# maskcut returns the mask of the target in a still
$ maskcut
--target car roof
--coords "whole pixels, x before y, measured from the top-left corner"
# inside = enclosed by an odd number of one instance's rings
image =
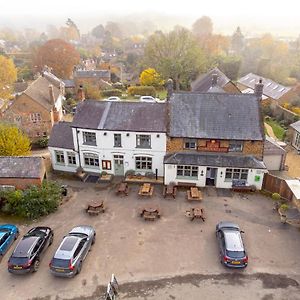
[[[54,258],[63,259],[70,259],[72,256],[79,243],[82,239],[81,237],[75,236],[69,236],[69,235],[65,237],[58,248],[54,256]]]
[[[16,247],[13,253],[13,256],[16,257],[27,257],[31,250],[36,244],[40,238],[35,236],[30,236],[26,237],[27,236],[23,237],[19,243]]]
[[[229,251],[244,251],[244,248],[240,232],[235,230],[225,229],[227,230],[224,230],[223,229],[226,248]]]

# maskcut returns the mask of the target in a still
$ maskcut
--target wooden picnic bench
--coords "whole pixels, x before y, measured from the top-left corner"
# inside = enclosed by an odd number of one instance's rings
[[[126,196],[128,196],[129,192],[129,188],[127,183],[123,182],[122,181],[119,185],[116,193],[118,194],[122,194]]]
[[[147,196],[151,197],[152,196],[154,191],[154,187],[149,183],[144,183],[140,188],[138,194],[141,196]]]
[[[171,184],[170,184],[166,186],[164,186],[163,191],[163,197],[166,198],[167,196],[171,196],[175,199],[176,198],[177,188],[177,187]]]
[[[191,187],[187,192],[187,199],[190,200],[195,200],[199,201],[203,200],[203,196],[201,191],[196,187]]]
[[[100,213],[104,213],[105,211],[104,202],[102,201],[93,201],[89,202],[85,210],[89,215],[98,215]]]
[[[203,223],[205,221],[204,210],[203,208],[198,207],[194,207],[188,210],[186,210],[186,216],[192,219],[191,220],[192,222],[195,218],[202,219]]]
[[[143,207],[139,209],[139,215],[146,220],[153,221],[157,219],[158,218],[160,218],[161,214],[160,210],[158,206],[146,206],[148,207]]]

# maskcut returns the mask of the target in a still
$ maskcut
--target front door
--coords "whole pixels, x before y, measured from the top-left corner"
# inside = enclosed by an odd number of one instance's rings
[[[216,182],[217,172],[217,168],[213,168],[207,167],[206,174],[206,185],[213,186],[215,186]]]
[[[124,159],[123,155],[114,155],[114,165],[115,175],[118,176],[124,176]]]

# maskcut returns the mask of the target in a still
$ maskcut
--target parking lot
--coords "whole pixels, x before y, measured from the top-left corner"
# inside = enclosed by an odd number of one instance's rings
[[[95,184],[72,181],[65,181],[72,191],[72,196],[56,213],[30,225],[20,225],[21,234],[25,233],[31,226],[42,225],[50,226],[55,232],[54,241],[41,260],[41,266],[37,273],[21,276],[16,276],[8,273],[6,263],[12,249],[6,254],[0,265],[0,281],[1,299],[100,299],[113,272],[120,283],[120,299],[183,299],[188,295],[187,299],[200,299],[199,293],[209,299],[254,299],[299,299],[300,265],[300,232],[295,228],[281,224],[277,215],[272,211],[272,201],[259,194],[231,194],[211,188],[204,189],[204,199],[202,203],[187,202],[184,190],[180,190],[175,200],[162,197],[162,186],[155,186],[154,196],[148,200],[137,197],[138,185],[130,185],[129,197],[116,196],[114,184],[106,187]],[[93,225],[97,233],[97,240],[83,265],[81,273],[73,279],[55,278],[50,274],[48,265],[56,248],[65,234],[74,226],[81,224]],[[236,221],[245,232],[244,239],[249,258],[249,266],[244,270],[227,270],[219,263],[217,243],[215,237],[215,224],[222,220]],[[136,211],[146,203],[157,203],[162,211],[162,216],[159,220],[152,222],[141,220]],[[107,207],[106,213],[91,217],[85,213],[84,209],[89,201],[95,199],[103,199]],[[183,214],[187,208],[198,205],[202,206],[206,213],[206,221],[196,220],[192,222]],[[244,287],[241,291],[239,285]]]

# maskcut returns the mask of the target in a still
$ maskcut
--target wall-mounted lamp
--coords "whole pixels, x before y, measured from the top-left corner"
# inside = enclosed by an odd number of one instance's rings
[[[104,136],[108,135],[107,134],[107,132],[104,132]]]
[[[160,136],[160,134],[157,134],[156,137],[159,138]]]
[[[131,135],[129,134],[128,132],[126,135],[127,137]]]

